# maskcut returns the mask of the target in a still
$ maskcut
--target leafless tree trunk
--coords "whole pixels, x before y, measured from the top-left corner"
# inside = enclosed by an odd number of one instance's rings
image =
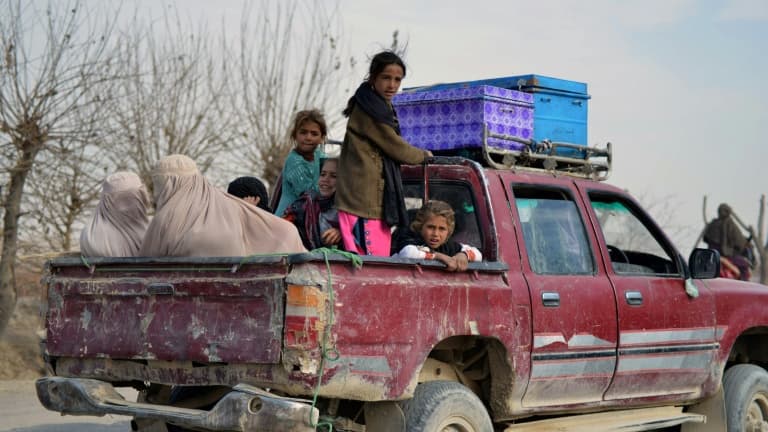
[[[0,5],[0,48],[3,56],[0,77],[0,143],[4,160],[2,168],[8,183],[3,202],[3,242],[0,260],[0,334],[4,330],[15,306],[16,295],[14,269],[19,236],[19,224],[27,179],[39,162],[40,155],[48,152],[51,143],[82,143],[86,140],[77,120],[83,117],[98,115],[98,87],[105,79],[102,68],[107,52],[113,20],[93,14],[78,2],[50,4],[45,10],[39,10],[33,4],[16,0],[5,0]]]
[[[236,152],[239,159],[248,163],[241,168],[250,169],[252,174],[259,174],[271,184],[277,178],[292,144],[289,135],[290,121],[296,111],[315,107],[324,112],[330,130],[342,120],[341,112],[351,89],[358,84],[350,78],[350,72],[354,66],[354,59],[343,54],[345,50],[341,44],[341,24],[336,6],[329,7],[327,2],[311,1],[282,2],[263,0],[254,8],[244,10],[240,31],[240,45],[237,54],[239,79],[234,111],[242,114],[241,135],[245,142]]]
[[[78,244],[76,236],[85,223],[86,211],[97,202],[101,180],[112,170],[102,150],[103,137],[101,131],[103,124],[103,117],[86,110],[87,117],[79,117],[75,122],[81,132],[79,136],[49,143],[46,152],[42,153],[27,182],[28,187],[21,205],[28,209],[27,216],[21,220],[20,228],[18,256],[46,256],[62,252],[67,252],[77,248]],[[102,90],[108,90],[110,85],[104,85]],[[83,137],[86,141],[80,142]]]
[[[704,195],[702,205],[702,212],[703,224],[704,228],[700,232],[697,238],[693,247],[694,249],[698,247],[703,238],[706,227],[708,220],[706,212],[707,204],[707,197],[708,196]]]

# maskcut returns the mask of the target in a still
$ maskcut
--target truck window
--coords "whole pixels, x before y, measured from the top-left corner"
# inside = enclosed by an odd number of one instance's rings
[[[644,216],[639,211],[633,211],[631,206],[616,197],[589,193],[591,203],[604,237],[613,269],[617,274],[678,275],[673,254],[664,247],[665,242],[660,242]]]
[[[445,201],[452,207],[455,213],[455,228],[452,239],[458,242],[467,244],[476,247],[482,251],[484,256],[488,256],[482,245],[482,237],[475,208],[472,190],[469,184],[463,182],[437,181],[429,181],[429,199]],[[412,221],[417,211],[423,204],[424,191],[423,182],[403,182],[406,206],[408,210],[409,217]]]
[[[527,187],[513,187],[515,201],[521,224],[527,254],[531,268],[536,274],[593,274],[595,268],[593,255],[586,235],[585,226],[575,203],[567,192],[559,190],[545,190]]]

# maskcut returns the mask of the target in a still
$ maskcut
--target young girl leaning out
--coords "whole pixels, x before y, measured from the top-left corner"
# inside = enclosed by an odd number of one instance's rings
[[[482,254],[478,249],[472,246],[456,242],[450,239],[455,227],[455,218],[453,209],[446,202],[435,200],[430,200],[420,208],[410,226],[411,232],[404,236],[398,243],[399,252],[395,255],[403,258],[426,259],[433,259],[445,263],[447,271],[465,271],[469,262],[478,262],[482,260]]]
[[[286,208],[297,199],[305,191],[317,191],[317,186],[320,168],[319,162],[323,154],[318,146],[326,140],[327,127],[324,117],[318,110],[305,110],[299,112],[295,115],[290,135],[295,145],[286,160],[282,171],[281,196],[274,214],[282,217]]]

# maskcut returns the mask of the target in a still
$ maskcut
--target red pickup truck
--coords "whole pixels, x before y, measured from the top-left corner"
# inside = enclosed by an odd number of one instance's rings
[[[648,430],[767,431],[768,423],[768,291],[763,285],[716,278],[720,263],[715,251],[696,249],[687,263],[648,214],[623,190],[606,183],[546,169],[490,167],[461,157],[436,157],[424,166],[403,166],[403,181],[409,208],[418,208],[425,198],[446,200],[456,211],[456,240],[479,247],[485,259],[465,272],[447,272],[439,262],[385,257],[350,257],[323,250],[300,255],[217,258],[58,258],[47,263],[44,356],[51,375],[36,382],[39,399],[49,409],[72,415],[133,415],[137,430],[159,424],[195,430],[272,431],[344,430],[349,431],[447,431]],[[125,385],[140,389],[139,401],[127,401],[114,389]]]

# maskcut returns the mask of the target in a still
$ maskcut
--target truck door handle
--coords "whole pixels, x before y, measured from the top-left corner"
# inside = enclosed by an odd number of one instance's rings
[[[625,299],[628,305],[642,305],[643,303],[643,298],[641,293],[636,291],[628,291],[626,292],[625,293]]]
[[[543,307],[559,307],[560,303],[560,298],[559,293],[553,292],[543,292],[542,297]]]
[[[147,287],[148,294],[153,295],[174,295],[174,286],[170,283],[150,283]]]

